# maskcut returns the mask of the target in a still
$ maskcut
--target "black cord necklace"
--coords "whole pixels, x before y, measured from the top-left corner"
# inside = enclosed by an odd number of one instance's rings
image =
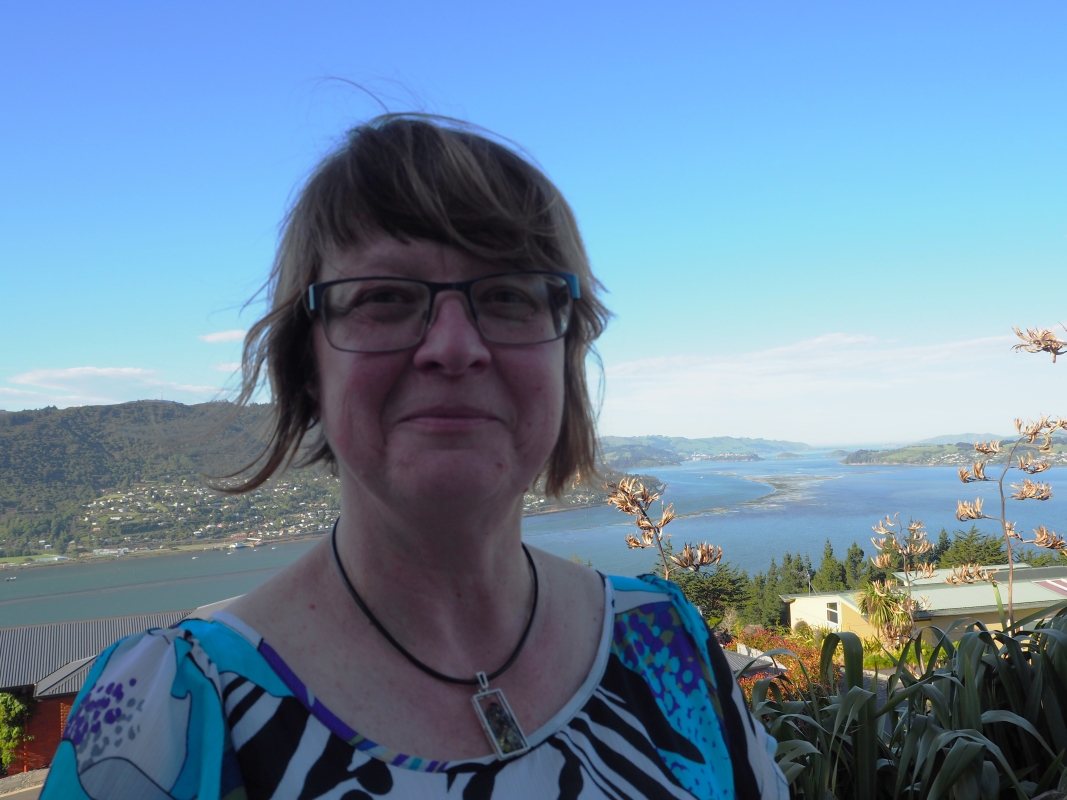
[[[506,672],[517,660],[526,642],[535,617],[539,595],[539,580],[535,563],[528,549],[522,543],[522,548],[533,575],[533,602],[529,618],[517,645],[505,663],[492,673],[477,671],[474,678],[459,678],[443,674],[422,662],[402,646],[386,629],[373,613],[358,593],[346,572],[339,556],[336,539],[338,519],[331,530],[331,547],[334,561],[341,578],[353,600],[380,634],[402,655],[417,668],[436,679],[453,684],[478,686],[481,690],[472,697],[473,706],[499,759],[504,759],[522,754],[531,749],[501,689],[489,689],[489,682]]]

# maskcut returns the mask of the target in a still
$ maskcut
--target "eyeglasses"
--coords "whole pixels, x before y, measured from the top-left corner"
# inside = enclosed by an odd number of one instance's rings
[[[344,279],[314,284],[308,287],[309,310],[320,314],[327,341],[337,350],[366,353],[387,352],[412,348],[421,342],[430,324],[435,297],[442,292],[455,290],[464,294],[478,330],[486,341],[499,344],[528,345],[556,340],[566,334],[575,299],[580,297],[578,278],[570,273],[532,271],[498,274],[460,282],[442,283],[403,278],[377,277]]]

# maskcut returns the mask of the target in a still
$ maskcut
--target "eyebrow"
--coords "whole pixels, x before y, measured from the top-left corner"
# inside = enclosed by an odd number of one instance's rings
[[[358,274],[354,274],[349,270],[338,269],[334,260],[324,259],[322,273],[328,270],[339,279],[350,277],[403,277],[417,279],[424,279],[424,267],[421,259],[409,252],[374,253],[372,250],[369,255],[360,257],[361,267]],[[488,262],[461,250],[457,250],[466,260],[464,272],[471,278],[503,273],[523,271],[512,264],[503,264]],[[320,274],[320,281],[326,279]]]

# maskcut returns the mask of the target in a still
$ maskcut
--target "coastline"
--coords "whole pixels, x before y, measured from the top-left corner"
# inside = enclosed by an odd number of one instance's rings
[[[63,560],[43,560],[30,562],[20,561],[0,563],[0,575],[11,572],[76,565],[108,563],[121,559],[141,558],[204,552],[229,549],[230,540],[213,540],[209,542],[163,547],[151,550],[132,550],[123,555],[112,555],[98,556],[86,555],[67,557]],[[522,514],[524,518],[581,510],[601,505],[595,502],[563,508],[557,507],[542,509]],[[321,532],[301,533],[270,541],[271,545],[292,543],[320,538],[328,533],[328,529]],[[263,547],[269,543],[265,541],[254,549]]]
[[[92,555],[70,557],[62,561],[47,560],[31,562],[20,562],[0,564],[0,574],[9,571],[57,567],[61,566],[111,563],[118,560],[205,552],[230,549],[228,540],[219,540],[211,543],[184,545],[173,547],[131,551],[123,555],[92,556]],[[270,544],[273,546],[315,539],[326,535],[328,531],[291,535]],[[255,547],[249,546],[249,549],[259,549],[265,546],[267,542]]]

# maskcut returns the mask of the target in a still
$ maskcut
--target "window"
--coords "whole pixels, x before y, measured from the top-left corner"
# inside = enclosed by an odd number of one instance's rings
[[[828,602],[826,614],[828,623],[837,624],[839,620],[838,609],[838,602]]]

